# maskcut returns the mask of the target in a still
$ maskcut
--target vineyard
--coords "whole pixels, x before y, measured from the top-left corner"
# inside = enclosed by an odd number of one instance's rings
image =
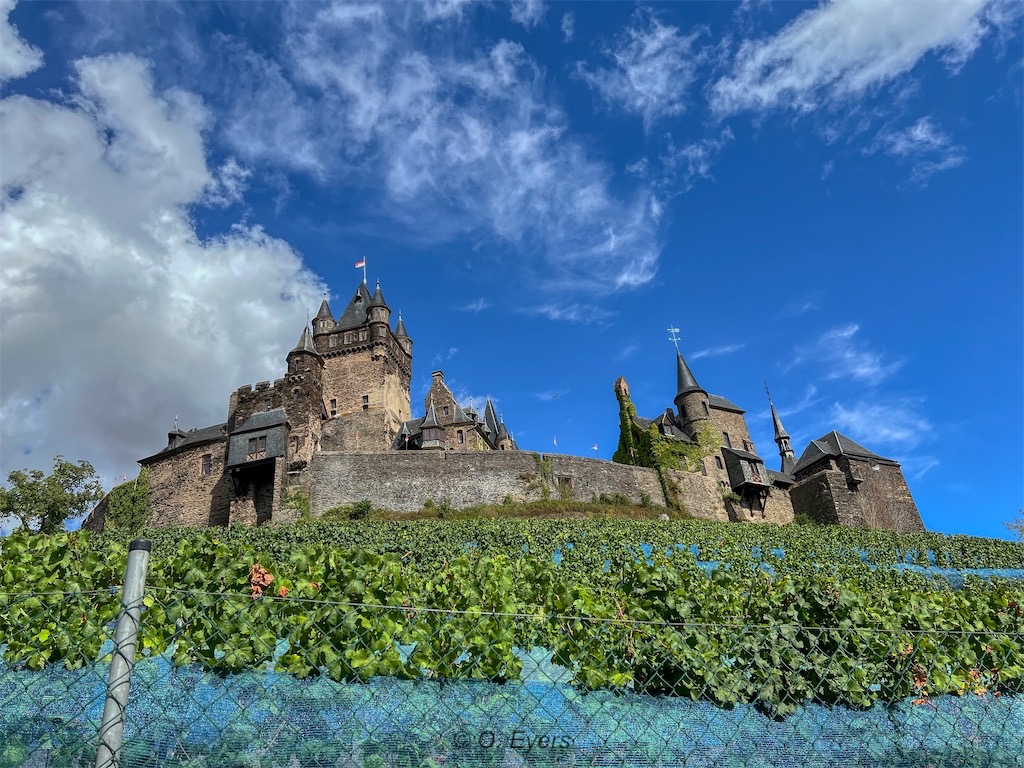
[[[752,704],[773,717],[784,717],[804,702],[862,708],[884,701],[951,695],[1024,692],[1024,544],[927,534],[909,536],[838,528],[753,526],[686,521],[505,520],[387,522],[375,521],[222,529],[148,531],[153,544],[140,654],[169,656],[177,665],[198,663],[221,674],[269,668],[300,679],[324,676],[336,681],[366,681],[378,675],[408,680],[474,679],[500,683],[521,678],[525,650],[540,648],[584,690],[610,689],[702,700],[721,706]],[[79,668],[99,660],[119,605],[115,588],[125,570],[126,542],[113,536],[78,533],[39,537],[15,534],[0,541],[0,634],[4,661],[14,669]],[[57,602],[38,593],[64,592]],[[188,591],[189,602],[167,599]]]

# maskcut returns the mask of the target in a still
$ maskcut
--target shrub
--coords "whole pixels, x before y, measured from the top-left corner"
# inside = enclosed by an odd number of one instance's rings
[[[371,501],[365,499],[357,502],[352,506],[348,516],[352,520],[361,520],[367,518],[373,510],[373,506]]]

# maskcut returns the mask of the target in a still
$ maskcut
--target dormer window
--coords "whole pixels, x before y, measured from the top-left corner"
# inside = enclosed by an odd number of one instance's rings
[[[368,330],[364,329],[359,331],[359,340],[364,342],[367,338],[367,331]]]
[[[332,348],[337,346],[337,336],[333,335],[329,337],[329,347],[333,347]]]

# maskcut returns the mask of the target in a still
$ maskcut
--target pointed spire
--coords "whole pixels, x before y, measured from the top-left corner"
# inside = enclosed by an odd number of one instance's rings
[[[365,325],[367,321],[367,309],[372,299],[365,284],[361,282],[345,310],[339,319],[337,325],[337,330],[348,330]]]
[[[768,396],[774,427],[774,440],[778,446],[781,459],[781,470],[783,473],[790,474],[796,465],[796,458],[791,446],[790,437],[786,431],[776,410],[766,383],[765,384],[766,392]]]
[[[320,308],[315,319],[320,320],[327,319],[333,321],[334,319],[329,306],[326,296],[322,301]]]
[[[308,326],[305,326],[298,342],[292,350],[290,354],[301,353],[307,353],[319,355],[316,349]]]
[[[420,426],[421,430],[425,428],[439,427],[440,425],[437,419],[436,411],[433,398],[431,398],[430,405],[426,416]]]
[[[379,279],[376,284],[376,288],[368,306],[382,306],[386,307],[387,305],[382,293]]]
[[[677,349],[677,396],[693,391],[704,391],[699,385],[680,352]]]
[[[406,327],[403,320],[401,311],[399,311],[398,322],[394,334],[396,338],[409,338],[407,332]]]

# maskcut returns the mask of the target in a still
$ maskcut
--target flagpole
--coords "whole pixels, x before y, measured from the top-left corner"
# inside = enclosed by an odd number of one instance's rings
[[[366,262],[365,255],[362,260],[363,264],[362,264],[364,276],[364,280],[363,281],[365,285],[367,282],[367,277]]]

